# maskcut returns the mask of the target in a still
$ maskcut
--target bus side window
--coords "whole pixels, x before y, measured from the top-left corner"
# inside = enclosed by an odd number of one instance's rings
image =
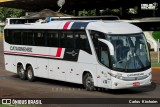
[[[22,40],[21,32],[17,30],[13,31],[13,42],[12,40],[13,44],[20,45],[22,44],[21,40]]]
[[[75,33],[75,44],[77,49],[82,49],[83,45],[82,47],[82,41],[81,34]]]
[[[22,38],[21,31],[19,30],[9,30],[5,31],[5,39],[8,43],[12,44],[21,45],[22,43]]]
[[[13,30],[6,29],[4,30],[4,34],[5,40],[6,42],[11,44],[11,36],[12,38],[11,31]]]
[[[45,35],[41,32],[35,32],[34,35],[34,42],[35,46],[45,46]]]
[[[82,43],[83,47],[82,45],[82,50],[84,50],[89,53],[91,53],[91,51],[88,39],[86,35],[82,35],[83,40],[82,38]]]
[[[69,48],[74,49],[74,39],[73,32],[69,31],[63,31],[65,32],[61,32],[60,35],[60,44],[62,45],[59,45],[63,48]]]
[[[48,32],[47,35],[47,46],[52,47],[58,47],[58,32]]]
[[[87,52],[87,53],[91,54],[90,44],[89,43],[86,33],[82,31],[78,31],[80,32],[76,32],[74,33],[75,37],[75,41],[76,49],[80,49]]]
[[[99,41],[98,39],[105,39],[106,37],[104,33],[97,31],[92,31],[94,30],[90,31],[90,35],[92,39],[92,41],[94,45],[97,55],[99,62],[108,67],[110,66],[109,59],[110,61],[109,57],[109,53],[110,55],[109,50],[109,49],[107,45]]]
[[[101,63],[106,66],[109,67],[110,63],[109,65],[109,49],[107,45],[101,42],[98,43],[99,47],[98,45],[99,48],[98,49],[99,51],[98,58]]]
[[[27,44],[28,38],[28,34],[27,33],[29,32],[23,32],[22,35],[23,40],[22,41],[23,45],[29,45]]]
[[[33,45],[33,32],[28,32],[27,41],[28,39],[27,44],[28,45]]]
[[[99,43],[98,39],[105,39],[105,37],[104,33],[97,31],[95,31],[91,30],[90,33],[91,38],[95,48],[97,54],[99,57],[100,52],[99,51],[99,46],[98,48]]]

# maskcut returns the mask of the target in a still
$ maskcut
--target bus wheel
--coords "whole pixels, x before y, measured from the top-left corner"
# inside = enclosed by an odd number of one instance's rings
[[[83,81],[84,87],[87,89],[85,90],[92,91],[95,89],[94,85],[94,81],[92,75],[90,73],[86,73],[88,74],[84,75]]]
[[[27,69],[27,79],[32,82],[33,80],[34,82],[35,78],[32,66],[28,66]]]
[[[23,65],[18,65],[17,70],[18,76],[19,76],[21,80],[25,80],[26,78],[26,73],[23,67]]]

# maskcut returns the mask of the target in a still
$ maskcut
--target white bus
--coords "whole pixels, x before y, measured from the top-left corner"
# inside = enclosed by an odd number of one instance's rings
[[[54,21],[47,23],[41,23],[7,24],[4,29],[4,47],[5,69],[13,73],[17,73],[22,80],[27,79],[32,82],[36,77],[46,78],[63,81],[80,84],[84,84],[85,88],[88,90],[94,90],[96,86],[109,89],[115,89],[128,88],[137,86],[141,86],[150,85],[152,77],[151,70],[151,63],[148,46],[147,45],[146,39],[141,29],[131,24],[123,22],[113,21],[86,21],[62,20],[60,21]]]

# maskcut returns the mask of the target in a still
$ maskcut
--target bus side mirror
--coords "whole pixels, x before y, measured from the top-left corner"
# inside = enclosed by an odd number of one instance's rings
[[[110,41],[103,39],[97,39],[107,45],[109,47],[110,55],[114,55],[114,47]]]
[[[148,49],[151,50],[151,45],[147,42]]]
[[[153,46],[154,52],[157,52],[158,50],[158,45],[156,41],[151,38],[147,38],[147,46],[149,43],[149,49],[151,49],[151,47],[150,42]]]

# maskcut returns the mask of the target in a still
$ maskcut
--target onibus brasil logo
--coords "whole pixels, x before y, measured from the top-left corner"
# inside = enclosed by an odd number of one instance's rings
[[[158,3],[154,2],[155,3],[147,4],[141,4],[141,10],[157,10],[158,8]]]

